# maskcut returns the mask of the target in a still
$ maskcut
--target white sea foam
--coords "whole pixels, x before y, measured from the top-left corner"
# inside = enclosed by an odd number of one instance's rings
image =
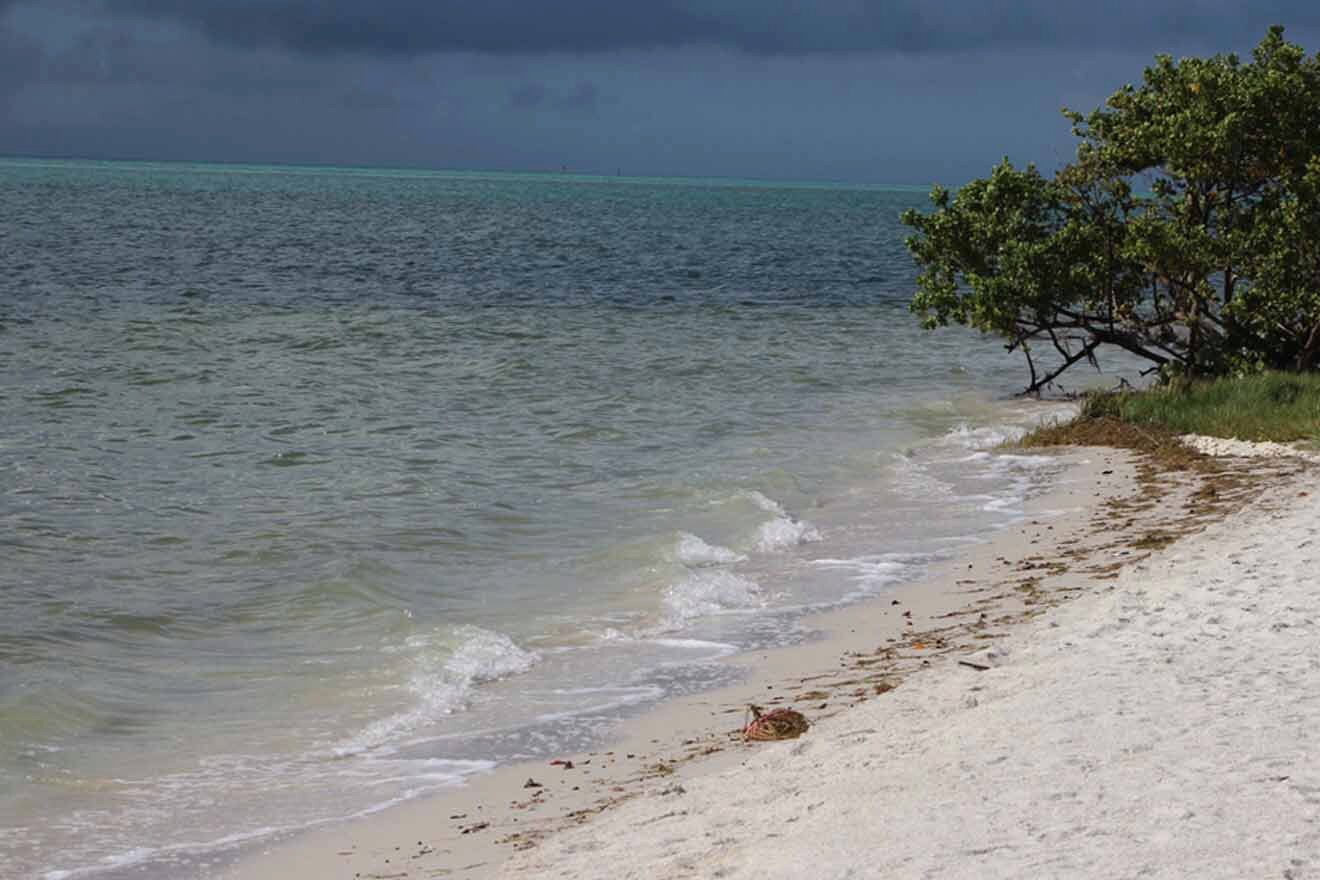
[[[687,565],[695,566],[729,564],[746,561],[747,557],[728,548],[709,544],[696,535],[684,532],[680,534],[676,550],[678,560]]]
[[[764,607],[765,597],[761,587],[756,582],[725,570],[713,569],[701,569],[690,573],[686,578],[670,587],[664,599],[675,622],[681,623],[702,616]]]
[[[1008,425],[985,426],[974,428],[962,424],[941,438],[941,443],[973,450],[983,450],[990,449],[1021,437],[1026,431],[1025,427]]]
[[[956,495],[951,485],[933,476],[925,465],[902,453],[895,453],[893,488],[904,497],[917,500],[942,499],[952,499]],[[987,453],[976,453],[982,455]]]
[[[1030,408],[1018,409],[1005,414],[1012,422],[976,427],[971,427],[964,422],[940,439],[940,445],[959,447],[978,451],[987,450],[1019,439],[1030,429],[1037,426],[1071,419],[1077,415],[1079,407],[1072,403],[1057,403],[1044,406],[1033,404]]]
[[[683,652],[680,657],[658,663],[663,668],[685,667],[695,664],[712,662],[738,653],[739,649],[735,644],[697,639],[673,638],[657,638],[651,640],[653,644]]]
[[[520,648],[507,636],[473,626],[459,628],[464,640],[460,646],[445,664],[445,671],[448,676],[455,676],[469,684],[495,680],[526,671],[536,664],[539,658],[538,654]]]
[[[856,589],[851,595],[855,597],[869,596],[890,585],[911,579],[917,569],[937,557],[933,554],[885,553],[852,558],[829,558],[814,560],[812,565],[843,570],[856,585]]]
[[[822,537],[818,529],[809,522],[786,515],[782,515],[760,526],[757,533],[756,548],[764,552],[778,550],[802,544],[820,541]]]
[[[762,493],[754,490],[746,490],[739,493],[739,497],[746,498],[751,501],[762,510],[773,513],[781,514],[785,511],[780,504]]]
[[[715,656],[727,656],[738,651],[738,646],[726,643],[700,639],[682,638],[658,638],[650,640],[654,643],[667,647],[709,653]]]
[[[136,847],[100,858],[96,862],[71,869],[50,869],[41,874],[42,880],[70,880],[83,877],[93,878],[107,871],[138,869],[150,862],[177,867],[212,853],[221,852],[255,841],[281,834],[325,825],[339,820],[333,816],[290,824],[265,825],[204,840],[185,840],[158,847]],[[376,786],[383,782],[424,780],[432,784],[428,787],[407,789],[402,795],[384,800],[351,813],[346,818],[364,817],[407,801],[430,789],[448,785],[456,785],[472,774],[494,768],[494,761],[432,759],[378,762],[377,767],[397,763],[408,768],[398,778],[382,777],[377,773],[361,773]],[[245,756],[215,757],[211,762],[227,766],[223,779],[232,783],[235,778],[233,767],[249,763]],[[69,825],[84,839],[104,830],[104,820],[100,818],[85,827],[76,822]],[[188,773],[166,783],[172,782],[179,791],[196,790],[198,774]],[[282,784],[287,785],[300,777],[286,775],[292,765],[277,763]],[[305,772],[319,775],[325,772],[322,764],[304,764]],[[303,778],[302,782],[309,786],[316,785],[315,779]],[[342,767],[335,770],[347,776]]]
[[[1025,454],[999,453],[991,457],[996,466],[1016,470],[1029,470],[1057,466],[1057,460],[1048,454]]]
[[[755,547],[759,552],[769,552],[783,549],[805,543],[820,541],[822,537],[818,529],[808,521],[800,519],[788,513],[781,504],[755,490],[746,490],[738,495],[749,500],[764,511],[774,514],[774,518],[760,525],[757,531]]]
[[[405,641],[404,646],[413,656],[413,669],[406,686],[416,700],[411,708],[379,720],[334,750],[340,756],[352,755],[383,745],[427,723],[463,708],[476,685],[526,672],[540,660],[539,654],[521,648],[505,635],[473,626],[464,626],[445,633],[415,635]]]
[[[623,641],[656,646],[680,653],[678,659],[658,661],[658,665],[662,667],[704,662],[729,656],[739,651],[738,646],[730,643],[685,637],[657,636],[656,633],[671,630],[671,626],[651,630],[649,634],[630,635],[611,628],[599,634],[599,638],[605,642],[618,642]]]
[[[1052,456],[1001,451],[995,448],[1022,436],[1029,420],[1024,412],[1024,423],[973,427],[963,424],[945,434],[936,444],[936,449],[955,451],[957,457],[948,457],[936,452],[934,463],[925,463],[911,455],[896,456],[894,487],[904,496],[916,499],[938,498],[974,505],[983,512],[1012,516],[1019,515],[1035,478],[1034,473],[1057,467],[1057,462]],[[1003,486],[992,494],[960,491],[931,472],[951,464],[971,466],[960,469],[959,480],[990,481],[1002,482]],[[1065,413],[1066,409],[1056,409],[1050,413]]]
[[[643,685],[632,687],[581,688],[559,691],[573,696],[575,705],[569,710],[543,713],[535,717],[538,722],[545,723],[570,718],[616,711],[626,707],[659,700],[665,695],[665,689],[657,685]]]
[[[1011,486],[998,496],[983,503],[980,509],[987,512],[1019,515],[1033,485],[1039,479],[1037,475],[1059,467],[1059,462],[1050,455],[997,453],[989,456],[985,463],[985,472],[982,476],[987,479],[1009,479]]]
[[[1012,495],[991,500],[981,505],[980,509],[986,512],[1003,513],[1018,512],[1025,500],[1022,495]]]

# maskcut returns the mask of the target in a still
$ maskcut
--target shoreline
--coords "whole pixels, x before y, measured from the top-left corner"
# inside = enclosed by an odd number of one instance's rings
[[[1159,502],[1184,509],[1185,540],[1138,538],[1141,554],[1117,570],[1092,565],[1090,587],[1042,615],[1028,614],[995,648],[981,672],[946,661],[893,694],[824,721],[800,741],[762,748],[735,767],[693,777],[679,790],[654,789],[595,822],[554,836],[508,861],[499,877],[770,877],[1093,876],[1212,877],[1272,876],[1295,880],[1320,876],[1320,775],[1312,760],[1320,709],[1320,596],[1313,587],[1320,567],[1320,468],[1289,462],[1232,460],[1211,480],[1192,480]],[[1109,505],[1119,518],[1132,510],[1121,498]]]
[[[214,876],[224,880],[265,880],[298,875],[379,880],[438,876],[479,880],[501,876],[538,876],[555,869],[554,857],[572,859],[564,840],[586,836],[596,847],[624,809],[641,810],[728,774],[750,773],[749,766],[798,747],[794,744],[747,744],[737,737],[748,703],[798,708],[813,723],[804,745],[868,707],[881,706],[896,691],[920,695],[930,679],[965,657],[993,669],[1003,660],[995,646],[1041,625],[1034,619],[1074,598],[1107,594],[1126,570],[1150,564],[1183,535],[1218,527],[1280,480],[1305,468],[1294,459],[1235,460],[1204,473],[1160,474],[1151,462],[1123,449],[1090,447],[1052,452],[1067,465],[1044,493],[1030,500],[1019,523],[935,566],[928,576],[853,605],[805,618],[815,637],[796,645],[736,655],[723,661],[745,670],[745,680],[731,686],[666,701],[623,723],[606,745],[590,753],[562,756],[570,765],[539,761],[507,765],[470,779],[466,785],[367,815],[299,833],[250,853]],[[730,803],[747,799],[736,784],[728,793]],[[961,666],[954,675],[980,676],[980,670]],[[576,876],[585,869],[577,863],[565,876]]]
[[[1045,493],[1029,501],[1021,521],[933,568],[929,576],[856,604],[804,619],[816,636],[799,645],[735,655],[725,661],[747,672],[744,681],[728,687],[669,700],[625,722],[600,751],[562,756],[572,767],[535,762],[508,765],[470,779],[466,785],[360,817],[301,832],[250,853],[215,876],[228,880],[261,880],[295,874],[348,878],[459,877],[478,879],[495,876],[515,855],[532,855],[545,839],[647,793],[670,789],[732,769],[771,745],[742,743],[730,733],[741,727],[747,703],[799,708],[815,724],[885,695],[923,668],[980,650],[1015,631],[1015,625],[1107,578],[1123,565],[1147,557],[1153,548],[1138,547],[1143,537],[1173,525],[1167,520],[1194,518],[1182,510],[1197,486],[1166,480],[1176,501],[1133,511],[1150,475],[1132,454],[1106,447],[1056,452],[1067,464]]]

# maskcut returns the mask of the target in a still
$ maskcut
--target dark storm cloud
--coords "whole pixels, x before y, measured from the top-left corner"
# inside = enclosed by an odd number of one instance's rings
[[[540,83],[526,83],[512,90],[509,97],[508,106],[517,110],[535,110],[552,109],[566,114],[589,115],[596,114],[603,99],[599,88],[593,82],[581,81],[573,88],[559,92]]]
[[[1160,5],[1129,0],[1064,9],[1043,0],[930,3],[812,0],[612,0],[352,0],[0,0],[0,154],[308,162],[484,169],[569,169],[594,172],[954,183],[982,174],[1004,155],[1053,167],[1071,160],[1074,146],[1058,107],[1094,108],[1120,84],[1138,79],[1153,53],[1198,54],[1251,48],[1271,22],[1287,24],[1290,39],[1320,49],[1320,10],[1281,0],[1235,6],[1213,0]]]
[[[701,45],[731,48],[756,54],[783,55],[881,50],[916,52],[1002,47],[1113,47],[1127,50],[1179,46],[1219,48],[1254,44],[1269,24],[1280,23],[1310,30],[1320,23],[1320,5],[1312,0],[1270,0],[1248,4],[1216,0],[1161,3],[1137,0],[1081,4],[1042,0],[962,0],[940,3],[921,0],[577,0],[157,0],[103,0],[107,8],[118,12],[183,22],[222,42],[244,46],[280,46],[306,52],[358,51],[412,54],[440,51],[496,53],[599,52]]]
[[[0,24],[0,97],[19,88],[37,76],[45,59],[45,53],[37,42]]]

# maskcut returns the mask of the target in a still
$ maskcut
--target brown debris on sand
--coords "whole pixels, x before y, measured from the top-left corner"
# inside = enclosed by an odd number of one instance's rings
[[[767,713],[758,706],[748,705],[753,719],[743,727],[742,735],[745,741],[771,741],[797,738],[807,731],[810,725],[806,718],[800,712],[787,708],[776,709]]]

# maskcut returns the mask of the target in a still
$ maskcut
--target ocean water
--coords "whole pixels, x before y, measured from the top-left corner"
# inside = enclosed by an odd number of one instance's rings
[[[0,876],[56,878],[182,872],[194,877],[242,843],[379,808],[441,788],[502,761],[555,754],[599,741],[621,717],[669,696],[728,681],[723,655],[804,638],[803,613],[878,594],[1019,517],[1021,503],[1051,472],[1047,460],[994,453],[996,442],[1042,413],[1010,397],[1022,385],[1021,365],[992,340],[956,330],[926,335],[906,311],[914,276],[897,216],[925,194],[901,188],[274,167],[0,160],[0,779]]]

